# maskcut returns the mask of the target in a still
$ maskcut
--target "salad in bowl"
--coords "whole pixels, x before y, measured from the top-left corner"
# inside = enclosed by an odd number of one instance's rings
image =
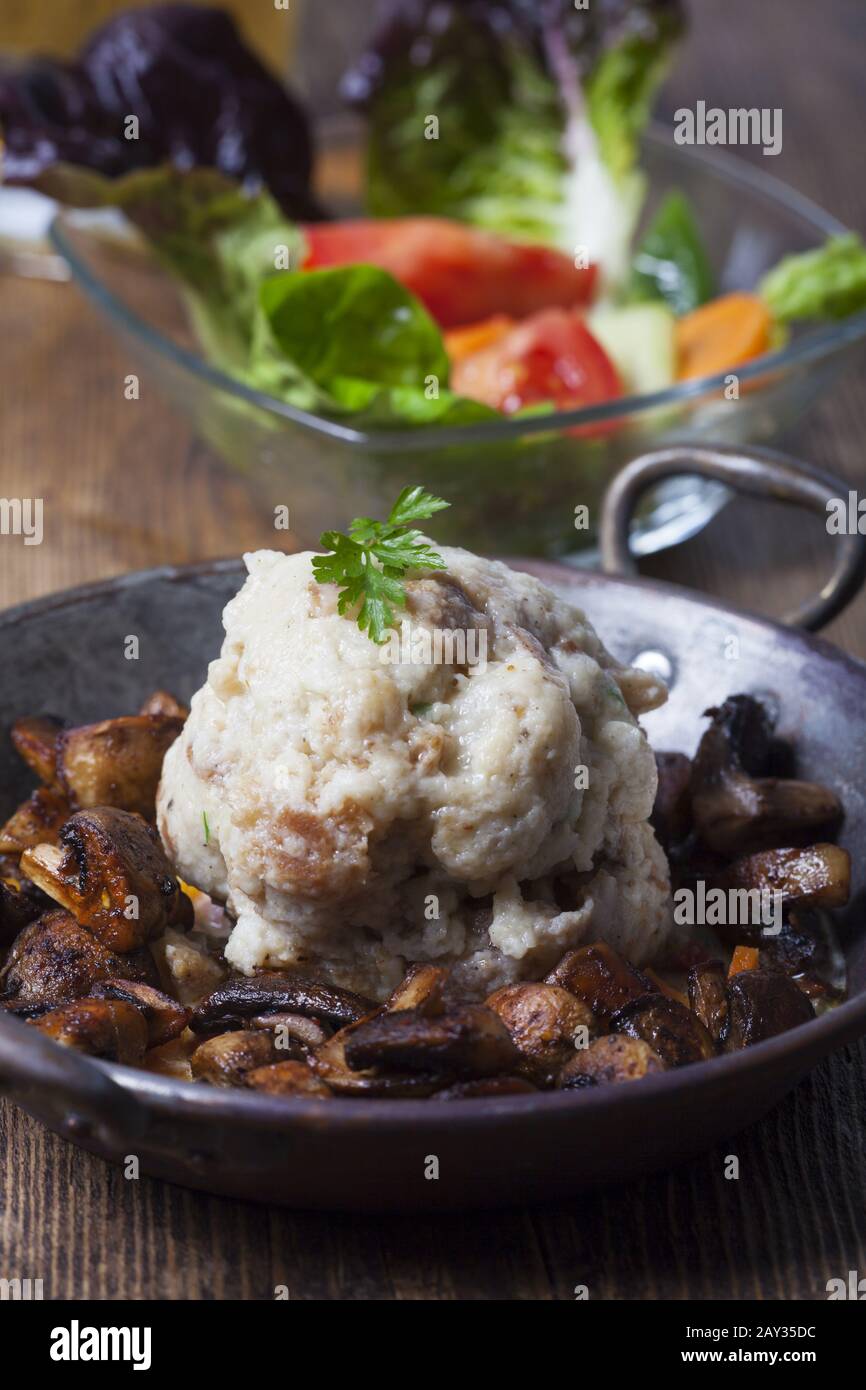
[[[520,0],[398,1],[383,7],[381,23],[343,82],[346,99],[366,123],[361,204],[339,219],[320,192],[305,111],[245,48],[227,15],[196,6],[171,5],[124,13],[96,32],[73,65],[43,64],[0,81],[5,182],[29,185],[87,213],[62,213],[53,237],[83,289],[135,346],[168,394],[271,506],[290,501],[293,530],[307,541],[332,519],[335,493],[350,516],[382,505],[408,452],[423,484],[450,492],[447,541],[527,553],[569,553],[591,546],[598,499],[614,471],[647,445],[702,437],[728,443],[771,439],[823,389],[866,328],[866,250],[857,237],[774,182],[645,132],[650,108],[686,23],[680,0],[531,5]],[[650,550],[694,532],[724,500],[718,487],[678,480],[651,496],[638,523],[637,549]],[[105,226],[119,211],[149,277],[143,290]]]

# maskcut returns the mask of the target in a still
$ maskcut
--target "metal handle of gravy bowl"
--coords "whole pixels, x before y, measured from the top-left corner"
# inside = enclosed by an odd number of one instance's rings
[[[56,1042],[0,1008],[0,1094],[20,1105],[69,1139],[120,1153],[122,1145],[141,1136],[147,1121],[146,1113],[133,1094],[120,1085],[92,1059]]]
[[[737,492],[798,505],[826,517],[828,501],[838,498],[847,499],[850,484],[840,478],[771,450],[754,449],[746,453],[731,447],[680,444],[648,453],[631,461],[610,484],[603,501],[600,528],[601,567],[610,574],[633,574],[637,568],[629,547],[629,526],[640,498],[648,488],[669,477],[686,475],[710,478],[725,484]],[[866,580],[866,536],[856,533],[831,537],[837,545],[836,564],[831,576],[819,592],[782,618],[786,624],[816,631],[825,625],[851,601]]]

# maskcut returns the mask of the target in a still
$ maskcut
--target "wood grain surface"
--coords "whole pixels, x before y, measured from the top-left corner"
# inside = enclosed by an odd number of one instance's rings
[[[679,1170],[629,1186],[537,1210],[419,1218],[353,1217],[290,1213],[204,1196],[145,1179],[136,1182],[52,1136],[17,1110],[0,1105],[0,1277],[43,1278],[46,1298],[266,1299],[283,1283],[295,1299],[567,1299],[584,1283],[593,1299],[823,1298],[827,1279],[866,1268],[866,1049],[859,1046],[833,1057],[764,1122]],[[135,407],[122,398],[128,357],[69,286],[0,278],[0,475],[3,494],[44,497],[46,542],[26,549],[17,538],[0,538],[0,602],[9,603],[128,569],[231,553],[273,541],[273,530],[168,409],[146,391]],[[866,189],[862,181],[864,21],[861,0],[699,0],[688,49],[662,95],[662,115],[702,98],[710,105],[782,107],[785,142],[771,169],[862,232],[866,222]],[[645,573],[709,591],[760,611],[777,613],[811,590],[830,567],[829,546],[819,522],[768,505],[736,501],[699,538],[644,565]],[[865,488],[863,361],[787,446]],[[826,634],[855,655],[866,657],[866,596],[861,596]],[[351,43],[353,6],[344,0],[339,42]],[[740,1180],[723,1177],[728,1153],[740,1156]],[[743,153],[761,166],[761,151]]]

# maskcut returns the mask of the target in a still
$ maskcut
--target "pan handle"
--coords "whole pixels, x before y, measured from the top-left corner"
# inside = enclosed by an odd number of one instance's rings
[[[847,497],[850,485],[840,478],[771,450],[755,449],[746,454],[732,447],[682,444],[647,453],[631,461],[610,484],[603,501],[600,528],[601,567],[610,574],[632,574],[637,568],[629,547],[629,524],[640,497],[649,487],[669,477],[679,475],[707,477],[722,482],[738,492],[799,505],[826,517],[828,500]],[[816,631],[825,625],[851,601],[866,579],[866,536],[855,533],[837,537],[838,549],[834,573],[818,593],[782,618],[786,624]]]
[[[147,1113],[131,1093],[117,1083],[94,1061],[56,1042],[0,1008],[0,1094],[21,1105],[67,1138],[85,1142],[93,1140],[98,1147],[121,1153],[144,1132]]]

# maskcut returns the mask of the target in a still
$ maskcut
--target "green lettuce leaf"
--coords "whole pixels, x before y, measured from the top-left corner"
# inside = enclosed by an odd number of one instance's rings
[[[408,66],[394,74],[394,84],[372,108],[367,170],[367,207],[376,216],[397,216],[427,213],[453,218],[521,239],[560,242],[561,190],[569,168],[561,147],[562,117],[555,88],[518,44],[508,47],[507,73],[486,63],[477,32],[469,26],[461,55],[443,54],[441,65],[417,72]],[[433,113],[439,124],[434,140],[423,137],[427,115]],[[475,87],[470,100],[465,88],[468,68],[475,68]]]
[[[866,247],[855,233],[831,238],[822,247],[801,254],[787,256],[762,279],[758,290],[779,323],[801,320],[841,319],[866,308]]]
[[[259,301],[275,340],[283,354],[317,385],[323,386],[337,378],[368,378],[384,385],[424,387],[426,377],[433,376],[447,384],[449,365],[440,330],[422,305],[388,273],[373,266],[363,265],[309,271],[301,275],[275,276],[265,280],[259,287]]]
[[[358,265],[268,277],[260,286],[258,319],[253,351],[244,380],[299,407],[333,416],[351,416],[353,424],[458,425],[498,417],[486,407],[455,395],[448,388],[449,362],[440,330],[422,305],[388,273],[373,266]]]
[[[287,220],[272,196],[264,191],[251,198],[230,181],[203,169],[182,173],[166,169],[155,174],[134,175],[126,179],[113,200],[147,238],[159,260],[181,281],[197,335],[212,362],[230,371],[246,364],[252,345],[260,285],[279,265],[298,266],[304,241],[298,228]]]

